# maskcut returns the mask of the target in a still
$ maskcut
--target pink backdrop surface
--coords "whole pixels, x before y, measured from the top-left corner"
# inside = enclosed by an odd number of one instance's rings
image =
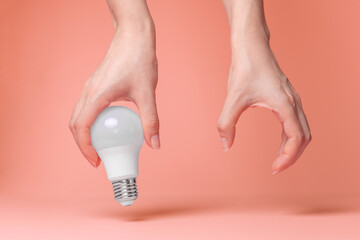
[[[271,33],[271,44],[281,66],[302,98],[303,106],[311,128],[313,140],[297,163],[288,170],[276,176],[271,176],[271,166],[280,144],[281,126],[269,110],[258,108],[247,110],[237,124],[237,136],[233,148],[227,153],[222,152],[216,126],[226,93],[226,83],[230,61],[229,28],[221,1],[171,1],[149,0],[148,4],[156,25],[159,68],[159,82],[157,92],[158,109],[161,123],[162,148],[158,152],[144,146],[140,156],[139,197],[134,206],[124,209],[113,200],[111,185],[102,166],[95,171],[82,156],[72,138],[68,125],[73,108],[80,95],[83,84],[102,59],[112,39],[113,29],[106,1],[2,0],[0,4],[0,162],[0,239],[23,239],[29,236],[54,239],[77,238],[97,239],[101,237],[136,239],[162,237],[166,239],[240,239],[340,239],[359,239],[360,235],[357,225],[360,221],[360,153],[359,149],[360,123],[359,103],[360,99],[360,34],[358,30],[360,2],[353,0],[265,1],[266,16]]]

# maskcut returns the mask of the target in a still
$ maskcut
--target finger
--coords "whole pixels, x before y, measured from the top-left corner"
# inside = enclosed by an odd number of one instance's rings
[[[75,122],[78,117],[81,110],[83,106],[84,102],[83,98],[80,98],[80,99],[77,103],[74,109],[69,123],[69,127],[72,133],[74,133],[74,128]]]
[[[84,157],[88,160],[90,164],[96,167],[100,164],[100,159],[97,154],[91,143],[91,139],[90,128],[97,117],[110,103],[104,100],[87,99],[84,103],[82,109],[81,109],[77,118],[75,121],[74,132],[74,137],[78,146]]]
[[[297,114],[302,128],[304,133],[304,138],[302,146],[298,157],[300,157],[307,146],[310,142],[312,137],[311,136],[310,128],[309,127],[308,122],[304,113],[301,105],[301,101],[298,101],[297,104]]]
[[[273,165],[273,174],[279,173],[289,167],[295,163],[299,156],[299,152],[301,151],[301,147],[303,142],[303,138],[304,134],[295,109],[294,107],[287,103],[288,104],[284,104],[275,110],[273,111],[282,124],[285,135],[283,142],[283,146],[280,154],[274,162]]]
[[[282,142],[279,148],[278,155],[279,155],[283,152],[285,144],[288,138],[287,137],[284,131],[285,130],[282,130],[281,139],[282,137]]]
[[[89,138],[90,132],[90,128],[80,128],[80,129],[76,131],[76,136],[75,140],[80,150],[83,155],[93,167],[97,168],[99,165],[101,160],[98,156],[96,151],[93,147],[91,143],[91,138]]]
[[[304,136],[307,143],[308,144],[311,140],[312,138],[310,129],[305,113],[304,113],[300,97],[298,97],[298,100],[296,105],[297,107],[297,113],[302,127],[304,132]]]
[[[302,128],[304,133],[304,139],[301,151],[302,152],[298,155],[300,156],[306,147],[310,142],[312,137],[311,138],[311,134],[308,122],[305,115],[302,105],[302,102],[300,97],[294,88],[288,78],[287,81],[287,82],[293,94],[296,105],[297,114]]]
[[[156,104],[155,93],[150,91],[142,94],[135,99],[135,102],[139,110],[142,122],[145,140],[148,145],[154,149],[158,149],[160,148],[159,125],[159,121]]]
[[[86,99],[87,99],[87,94],[88,94],[87,90],[86,90],[89,83],[89,79],[84,85],[83,90],[82,90],[80,98],[76,105],[74,109],[69,123],[69,127],[72,132],[74,131],[73,127],[76,120],[77,119],[82,108]]]
[[[225,152],[231,147],[234,141],[236,130],[236,124],[241,114],[245,111],[248,106],[244,100],[239,97],[235,97],[229,94],[226,99],[217,125],[218,131],[220,135],[222,147]]]

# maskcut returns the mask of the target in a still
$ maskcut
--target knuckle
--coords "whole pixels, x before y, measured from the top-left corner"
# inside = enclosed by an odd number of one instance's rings
[[[76,123],[75,121],[72,125],[72,130],[75,134],[76,133],[82,132],[81,131],[83,127],[80,123],[76,121]]]
[[[72,129],[75,131],[79,128],[79,124],[76,122],[75,121],[72,125]]]
[[[76,121],[72,120],[71,122],[70,120],[69,127],[71,131],[75,132],[78,127],[78,123]]]
[[[290,107],[295,108],[296,106],[296,104],[295,97],[291,95],[288,95],[287,97],[288,103],[292,106]]]
[[[73,123],[71,120],[68,125],[68,126],[71,132],[72,130],[73,132],[74,126],[73,128]]]
[[[159,121],[157,117],[152,117],[154,118],[149,119],[144,122],[144,125],[146,128],[157,129],[159,128]]]
[[[312,138],[312,136],[313,135],[309,134],[305,136],[305,139],[307,143],[311,142]]]
[[[305,138],[303,133],[301,132],[297,133],[294,137],[294,138],[297,142],[302,143],[303,142]]]
[[[226,124],[222,122],[218,122],[217,125],[218,132],[219,131],[221,132],[226,131],[227,127],[227,125]]]

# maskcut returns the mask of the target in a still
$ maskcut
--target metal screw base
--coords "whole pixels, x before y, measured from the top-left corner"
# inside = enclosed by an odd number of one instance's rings
[[[135,201],[138,196],[136,181],[136,178],[128,178],[130,179],[125,179],[112,181],[115,199],[116,200],[124,206],[130,206]]]

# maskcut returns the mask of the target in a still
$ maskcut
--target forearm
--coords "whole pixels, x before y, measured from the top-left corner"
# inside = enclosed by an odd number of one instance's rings
[[[263,4],[263,0],[223,0],[223,1],[228,18],[231,31],[231,45],[233,50],[242,43],[245,42],[259,41],[268,42],[270,34],[265,20]]]
[[[116,31],[121,31],[132,32],[136,31],[141,32],[148,32],[146,31],[154,32],[154,24],[145,0],[107,0],[112,16],[113,21]]]

